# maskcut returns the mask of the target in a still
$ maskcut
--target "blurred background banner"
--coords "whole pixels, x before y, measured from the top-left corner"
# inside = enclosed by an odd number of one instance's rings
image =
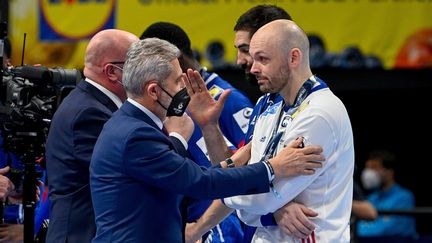
[[[39,28],[39,37],[40,41],[70,41],[83,39],[87,39],[94,35],[99,30],[104,29],[115,28],[115,1],[75,1],[71,0],[67,1],[51,0],[39,0],[38,12]]]
[[[120,1],[110,0],[10,0],[9,24],[10,34],[14,48],[13,56],[14,64],[19,64],[23,35],[27,32],[27,44],[25,63],[31,64],[38,63],[49,66],[61,66],[71,68],[82,68],[84,51],[88,38],[101,29],[108,28],[118,28],[132,32],[139,36],[147,26],[157,21],[168,21],[181,25],[189,35],[194,48],[202,54],[204,64],[210,66],[206,58],[206,50],[209,44],[213,42],[224,44],[225,58],[228,62],[235,62],[236,51],[233,47],[233,27],[238,17],[248,9],[259,4],[275,4],[284,8],[307,33],[319,36],[325,45],[326,51],[330,53],[342,53],[347,47],[359,49],[364,56],[373,56],[380,60],[386,69],[397,67],[421,67],[432,66],[432,0],[285,0],[281,1],[211,0],[124,0]]]

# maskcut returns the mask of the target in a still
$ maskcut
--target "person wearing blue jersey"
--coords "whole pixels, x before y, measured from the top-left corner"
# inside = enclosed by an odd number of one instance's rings
[[[201,131],[196,124],[195,130],[189,143],[191,147],[189,150],[195,159],[202,161],[211,161],[217,163],[231,155],[233,150],[244,145],[244,138],[247,128],[250,114],[252,110],[252,105],[249,99],[243,93],[236,89],[215,73],[208,72],[205,68],[201,67],[199,63],[194,57],[191,47],[191,43],[189,38],[183,29],[177,25],[166,22],[159,22],[153,24],[146,29],[141,36],[141,39],[146,38],[155,37],[166,40],[178,47],[182,51],[179,60],[181,67],[184,73],[189,68],[199,71],[205,82],[206,86],[213,98],[218,99],[224,90],[231,90],[231,93],[226,102],[218,121],[221,130],[224,136],[224,140],[229,147],[222,153],[213,153],[206,150],[211,148],[206,148]],[[211,139],[211,136],[204,136],[204,139]],[[222,154],[225,157],[218,157]],[[216,154],[216,158],[211,157]]]
[[[274,20],[281,19],[292,20],[291,16],[283,9],[274,5],[257,5],[244,13],[239,17],[234,27],[235,37],[234,45],[237,50],[237,63],[245,72],[245,78],[250,84],[258,89],[258,83],[256,77],[250,72],[253,62],[253,60],[249,53],[249,46],[251,38],[258,29],[264,25]],[[282,100],[281,96],[277,93],[266,93],[259,98],[255,106],[251,115],[248,128],[245,139],[246,143],[250,141],[252,137],[257,117],[266,110],[266,108]]]
[[[231,95],[227,98],[218,121],[222,134],[209,132],[208,136],[203,137],[203,133],[196,123],[194,131],[188,143],[188,150],[191,158],[197,163],[202,166],[209,167],[212,165],[211,161],[215,162],[219,162],[230,156],[234,150],[244,145],[245,134],[247,130],[249,118],[252,108],[252,104],[246,96],[215,73],[208,72],[205,68],[201,67],[199,63],[194,57],[192,52],[190,39],[184,30],[179,26],[175,24],[166,22],[158,22],[149,26],[141,35],[141,39],[154,37],[165,40],[173,44],[180,49],[181,53],[179,60],[182,71],[185,72],[189,69],[199,70],[205,82],[206,86],[213,98],[218,99],[224,90],[231,90]],[[243,233],[240,222],[235,213],[231,213],[226,219],[209,231],[209,235],[204,236],[208,242],[239,242],[243,237]],[[188,222],[196,221],[210,205],[210,200],[191,201],[188,208],[187,217]],[[218,146],[207,147],[206,144],[215,144],[208,139],[219,139],[228,146],[220,146],[221,150],[208,152],[208,149],[218,149]]]

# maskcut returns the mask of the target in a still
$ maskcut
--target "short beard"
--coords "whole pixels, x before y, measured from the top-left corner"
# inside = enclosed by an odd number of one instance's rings
[[[262,85],[260,87],[260,91],[264,93],[280,93],[291,79],[291,72],[290,68],[283,68],[288,66],[288,64],[286,64],[280,66],[278,72],[272,78],[268,80],[268,82],[266,86]]]

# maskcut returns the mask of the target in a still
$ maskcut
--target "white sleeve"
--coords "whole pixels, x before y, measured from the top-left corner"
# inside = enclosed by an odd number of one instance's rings
[[[261,222],[261,215],[257,214],[250,213],[243,210],[236,210],[236,213],[240,220],[247,225],[257,227],[261,227],[263,226]]]
[[[285,145],[299,136],[305,137],[306,145],[320,145],[323,149],[323,154],[326,159],[322,168],[316,170],[314,175],[296,176],[274,180],[274,187],[281,197],[277,197],[272,191],[266,193],[225,198],[224,202],[228,207],[244,211],[253,214],[264,215],[275,211],[283,206],[288,202],[291,201],[303,191],[334,162],[331,155],[333,154],[337,143],[335,132],[330,123],[332,122],[328,114],[323,111],[309,107],[312,109],[304,110],[301,117],[299,116],[297,121],[294,121],[288,135],[285,136]],[[241,216],[250,220],[246,215],[243,211]]]

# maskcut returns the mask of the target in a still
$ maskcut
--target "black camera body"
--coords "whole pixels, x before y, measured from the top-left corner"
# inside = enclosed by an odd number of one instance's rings
[[[61,102],[76,85],[82,77],[81,73],[77,70],[73,69],[53,68],[53,69],[41,66],[22,66],[18,67],[5,69],[3,73],[3,77],[0,84],[0,118],[1,130],[3,141],[3,151],[6,153],[12,152],[21,162],[30,161],[34,164],[37,158],[43,157],[45,150],[45,144],[51,120],[54,113]],[[17,186],[21,184],[20,178],[24,176],[25,170],[19,169],[11,165],[10,179],[15,178],[13,182]]]
[[[2,116],[4,145],[9,146],[10,151],[20,154],[27,151],[28,142],[36,142],[36,144],[44,144],[52,117],[55,111],[63,99],[76,85],[76,84],[82,77],[80,72],[74,69],[69,69],[57,68],[53,69],[41,66],[20,66],[22,67],[10,68],[5,70],[2,82],[0,85],[0,100],[3,104],[0,114]],[[22,141],[27,139],[29,141]]]

